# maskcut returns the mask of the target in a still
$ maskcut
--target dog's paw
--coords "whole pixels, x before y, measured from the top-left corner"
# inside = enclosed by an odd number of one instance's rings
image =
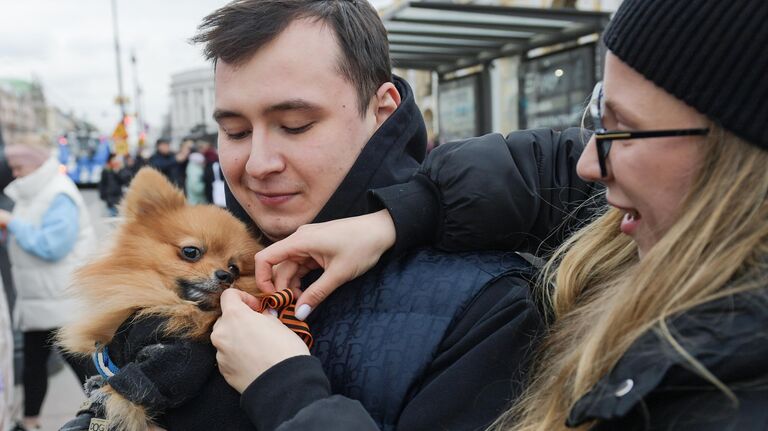
[[[106,419],[109,424],[109,429],[125,431],[147,431],[151,425],[151,419],[148,415],[146,410],[141,406],[133,403],[118,393],[108,386],[105,386],[102,390],[106,396]]]
[[[96,374],[98,375],[91,376],[83,385],[86,395],[90,398],[94,393],[105,385],[106,381],[103,376]]]

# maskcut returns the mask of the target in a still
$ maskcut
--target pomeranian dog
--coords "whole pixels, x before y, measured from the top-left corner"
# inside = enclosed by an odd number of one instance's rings
[[[106,254],[88,263],[76,273],[73,288],[84,306],[77,320],[59,331],[58,344],[69,354],[92,356],[100,374],[86,384],[90,399],[73,422],[98,423],[103,429],[134,431],[145,430],[152,422],[168,430],[253,429],[239,407],[239,394],[227,385],[216,367],[215,350],[210,343],[209,336],[213,324],[220,315],[219,296],[224,289],[234,287],[258,296],[254,276],[254,254],[262,248],[246,226],[227,211],[212,205],[188,205],[182,192],[174,187],[160,172],[145,167],[134,178],[121,206],[123,221],[115,234],[114,243]]]

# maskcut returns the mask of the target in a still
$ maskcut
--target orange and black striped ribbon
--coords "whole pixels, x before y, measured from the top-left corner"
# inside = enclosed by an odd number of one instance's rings
[[[286,289],[264,297],[263,296],[259,312],[269,308],[275,309],[278,313],[278,319],[285,325],[294,332],[311,348],[313,344],[313,338],[310,332],[309,327],[305,322],[298,320],[295,316],[295,305],[296,301],[291,290]]]

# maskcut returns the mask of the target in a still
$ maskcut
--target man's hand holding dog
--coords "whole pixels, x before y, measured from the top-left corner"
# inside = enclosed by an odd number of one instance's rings
[[[225,290],[221,296],[222,315],[215,324],[211,336],[211,341],[217,350],[216,358],[220,372],[232,387],[241,393],[256,379],[271,367],[286,359],[297,356],[310,354],[306,344],[267,310],[263,314],[253,311],[259,307],[259,300],[251,295],[238,289],[231,288]]]

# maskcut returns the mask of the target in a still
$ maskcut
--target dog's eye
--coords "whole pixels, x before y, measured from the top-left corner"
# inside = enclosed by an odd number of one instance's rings
[[[240,273],[239,267],[238,266],[234,264],[230,264],[228,268],[231,274],[232,272],[233,276],[238,277]]]
[[[181,256],[186,260],[193,262],[198,261],[202,257],[203,253],[199,248],[195,247],[188,246],[181,249]]]

